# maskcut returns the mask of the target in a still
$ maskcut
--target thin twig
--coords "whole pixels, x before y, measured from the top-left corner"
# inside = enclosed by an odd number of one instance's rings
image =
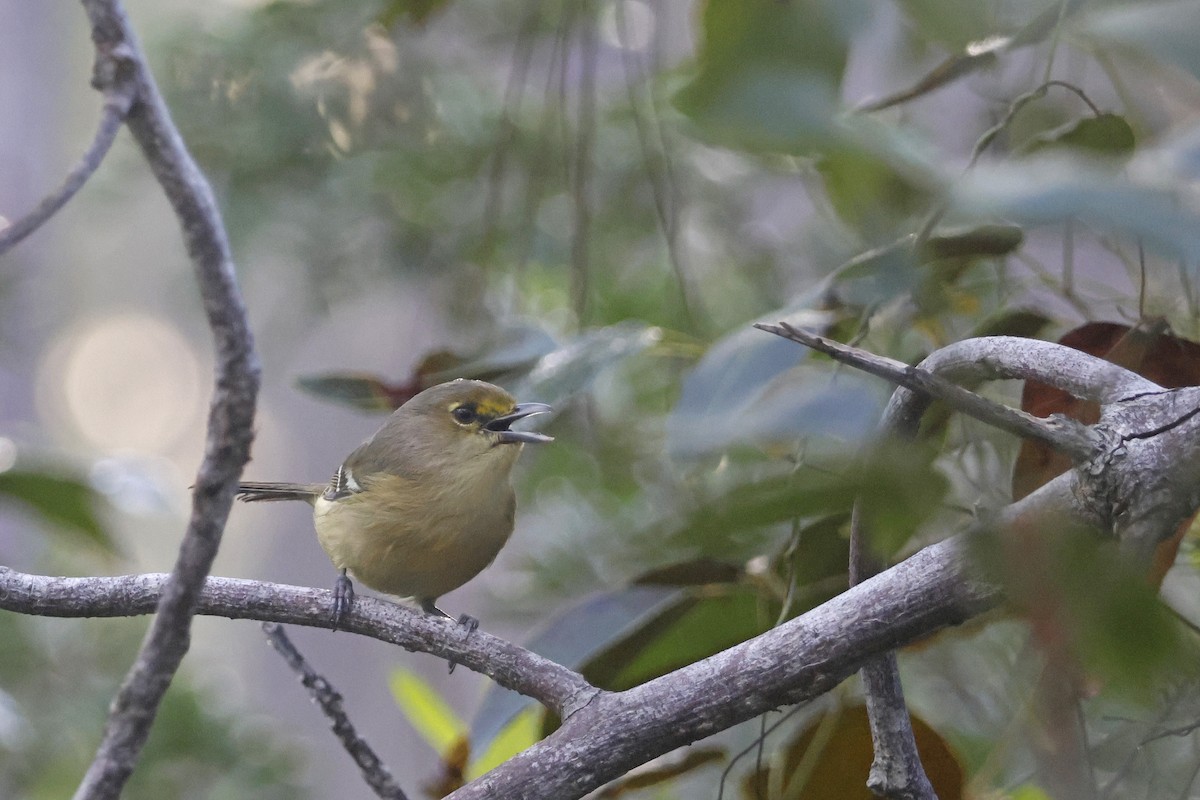
[[[105,83],[100,119],[94,136],[88,148],[58,189],[44,198],[32,211],[0,231],[0,256],[5,253],[44,224],[68,202],[97,170],[110,149],[133,104],[136,93],[136,85],[128,59],[130,54],[115,47],[108,59],[97,58],[97,68],[114,69],[114,74]]]
[[[388,800],[407,800],[405,793],[395,782],[390,772],[367,742],[358,735],[353,724],[342,705],[343,697],[324,677],[315,671],[285,633],[284,628],[277,623],[263,622],[262,628],[271,645],[298,676],[313,700],[332,723],[332,730],[360,770],[365,781],[378,797]]]
[[[930,372],[836,342],[782,322],[777,325],[756,323],[755,327],[805,345],[838,361],[948,404],[954,409],[1000,429],[1022,437],[1039,440],[1081,462],[1094,457],[1096,449],[1085,426],[1064,418],[1053,421],[1042,419],[988,400]]]
[[[190,156],[147,67],[145,57],[119,0],[82,0],[91,25],[98,64],[92,83],[103,92],[128,73],[135,86],[135,100],[125,121],[178,218],[215,344],[215,376],[203,458],[196,477],[191,517],[171,573],[164,584],[154,620],[138,654],[113,701],[98,750],[74,796],[76,800],[116,799],[133,771],[168,686],[188,649],[192,615],[220,542],[238,478],[249,456],[259,378],[259,368],[226,234],[211,188]]]

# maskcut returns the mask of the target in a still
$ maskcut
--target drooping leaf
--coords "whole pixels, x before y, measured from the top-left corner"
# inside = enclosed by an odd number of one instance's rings
[[[1143,376],[1168,389],[1200,385],[1200,344],[1167,333],[1155,324],[1134,328],[1118,323],[1092,322],[1069,331],[1058,340],[1060,344],[1102,358]],[[1071,467],[1069,458],[1040,442],[1026,439],[1022,443],[1013,471],[1012,489],[1014,499],[1020,499]],[[1027,381],[1022,393],[1021,409],[1040,417],[1061,414],[1087,424],[1093,424],[1099,419],[1100,408],[1094,403],[1073,397],[1066,392],[1036,381]],[[1175,534],[1158,545],[1148,579],[1151,585],[1157,588],[1174,562],[1179,547],[1191,526],[1194,517],[1181,523]]]
[[[995,224],[985,224],[966,228],[940,231],[926,240],[922,250],[922,259],[976,258],[1004,256],[1018,249],[1024,241],[1023,231],[1018,226]]]
[[[478,757],[471,760],[466,776],[468,780],[472,780],[511,758],[536,743],[541,738],[543,709],[539,706],[529,706],[520,712],[493,737]]]
[[[0,498],[6,496],[28,507],[63,530],[79,534],[108,553],[117,553],[117,547],[97,514],[97,506],[102,499],[86,482],[55,472],[30,469],[12,468],[0,472]]]
[[[416,394],[421,389],[411,384],[390,384],[376,376],[365,373],[337,372],[297,378],[297,386],[320,399],[349,406],[365,411],[390,412]]]
[[[594,378],[605,370],[658,344],[665,335],[661,329],[638,322],[628,321],[593,330],[565,343],[537,360],[524,379],[514,384],[511,389],[517,396],[555,404],[585,389]]]
[[[524,645],[530,650],[571,668],[577,668],[614,641],[624,638],[681,601],[684,597],[683,590],[668,586],[646,585],[600,593],[587,598],[550,620]],[[486,750],[509,722],[533,701],[493,684],[489,687],[482,703],[472,722],[471,739],[475,750]]]
[[[1055,129],[1041,133],[1023,145],[1020,151],[1022,155],[1031,155],[1059,148],[1068,148],[1079,152],[1107,158],[1123,160],[1132,155],[1136,144],[1134,131],[1124,117],[1109,112],[1095,116],[1082,118]]]
[[[1034,641],[1059,672],[1092,675],[1116,692],[1144,701],[1169,674],[1172,680],[1195,674],[1195,648],[1183,637],[1181,624],[1157,598],[1157,588],[1150,586],[1138,566],[1121,556],[1114,541],[1098,537],[1093,529],[1056,527],[1052,537],[1034,521],[1007,530],[1003,536],[980,536],[975,543],[979,563],[1004,585],[1007,597],[1030,625]]]

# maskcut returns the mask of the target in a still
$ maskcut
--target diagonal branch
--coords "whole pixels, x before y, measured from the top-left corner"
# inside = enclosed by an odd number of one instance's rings
[[[961,412],[1000,429],[1022,437],[1037,439],[1069,455],[1077,462],[1087,461],[1097,453],[1096,447],[1085,426],[1067,418],[1042,419],[1018,410],[993,402],[923,369],[880,356],[810,333],[785,322],[775,325],[757,323],[755,327],[805,345],[836,360],[942,402]]]
[[[300,678],[302,684],[309,692],[312,699],[332,722],[332,730],[361,771],[366,782],[378,797],[388,800],[407,800],[407,796],[396,783],[390,772],[367,742],[359,736],[342,704],[342,695],[332,686],[328,680],[315,671],[296,647],[279,624],[267,622],[261,626],[270,644]]]
[[[922,369],[970,389],[987,379],[1037,379],[1080,397],[1100,403],[1110,403],[1133,394],[1162,392],[1160,387],[1111,363],[1059,345],[1035,340],[1016,340],[1009,337],[988,337],[958,342],[936,352],[919,364]],[[878,796],[900,800],[932,799],[935,794],[921,763],[902,686],[895,653],[888,653],[867,663],[860,671],[874,746],[874,759],[867,783]],[[882,437],[909,440],[916,436],[921,416],[930,404],[930,397],[902,388],[895,391],[878,428]],[[880,572],[881,566],[866,547],[861,515],[856,503],[851,524],[851,581],[855,584]]]
[[[104,86],[101,117],[91,144],[59,188],[45,198],[29,213],[0,231],[0,256],[5,253],[44,224],[74,196],[98,168],[111,147],[133,103],[136,92],[136,85],[133,80],[132,63],[120,49],[114,49],[109,58],[98,58],[96,64],[97,73],[96,84]],[[113,71],[111,75],[100,75],[103,70]]]
[[[92,28],[98,66],[95,73],[95,87],[106,92],[113,88],[113,82],[129,74],[135,90],[126,123],[177,215],[215,343],[216,376],[207,425],[205,454],[196,477],[192,513],[173,569],[165,584],[155,617],[138,654],[113,701],[98,751],[74,796],[75,800],[117,798],[136,764],[163,696],[189,646],[191,620],[201,587],[215,557],[240,473],[249,456],[259,369],[227,239],[211,188],[189,155],[157,89],[133,30],[119,0],[82,0]]]

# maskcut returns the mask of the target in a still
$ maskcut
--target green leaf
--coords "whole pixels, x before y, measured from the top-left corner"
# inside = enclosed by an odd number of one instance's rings
[[[932,465],[933,451],[914,443],[880,445],[863,457],[854,477],[861,516],[872,547],[881,558],[887,559],[897,552],[913,535],[922,523],[940,508],[948,489],[948,482]]]
[[[781,3],[772,0],[708,1],[704,7],[698,74],[676,95],[677,106],[700,126],[702,132],[715,142],[756,152],[803,153],[814,146],[833,140],[839,87],[846,60],[848,38],[863,18],[861,3],[815,0]]]
[[[660,328],[629,321],[590,331],[564,344],[540,358],[523,379],[510,388],[520,398],[555,404],[583,390],[603,371],[658,344],[662,340],[663,332]]]
[[[915,214],[927,205],[928,194],[882,158],[849,149],[838,148],[828,151],[818,162],[816,167],[823,180],[827,196],[834,210],[843,221],[857,229],[870,233],[879,230],[888,230],[900,221]]]
[[[1184,638],[1182,626],[1148,583],[1139,567],[1123,558],[1113,540],[1083,528],[1057,528],[1050,537],[1035,527],[977,537],[975,544],[980,562],[1005,585],[1007,595],[1031,625],[1035,641],[1054,656],[1057,668],[1075,669],[1074,658],[1082,669],[1102,679],[1106,687],[1125,696],[1147,700],[1163,680],[1193,679],[1197,673],[1195,643]]]
[[[1050,319],[1038,312],[1020,309],[1005,310],[984,320],[976,326],[972,333],[974,337],[991,336],[1014,336],[1026,338],[1034,338],[1051,323]]]
[[[983,258],[1004,256],[1016,250],[1024,243],[1024,233],[1018,226],[998,224],[983,224],[981,225],[943,231],[931,237],[924,243],[922,258],[933,259],[966,258]]]
[[[56,473],[13,468],[0,473],[0,495],[6,495],[27,505],[43,517],[67,530],[80,533],[90,542],[99,546],[109,553],[117,553],[117,547],[96,514],[96,505],[100,497],[87,483]]]
[[[1045,155],[1036,159],[1003,165],[982,165],[973,170],[952,190],[950,201],[960,214],[992,218],[1000,216],[1024,225],[1052,223],[1081,219],[1102,230],[1142,237],[1148,245],[1167,255],[1193,263],[1200,261],[1200,219],[1180,197],[1187,187],[1183,184],[1142,185],[1091,164],[1058,156]]]
[[[389,683],[394,699],[410,723],[435,752],[445,758],[467,733],[467,726],[440,696],[435,689],[413,672],[404,668],[397,668],[391,675]]]
[[[1021,148],[1021,155],[1041,153],[1057,148],[1067,148],[1093,155],[1123,160],[1132,155],[1136,144],[1133,130],[1125,118],[1115,114],[1106,113],[1095,116],[1083,118],[1053,130],[1044,132],[1036,136]]]
[[[423,26],[450,4],[448,0],[389,0],[379,14],[379,22],[386,27],[390,27],[406,17],[415,25]]]
[[[626,640],[616,643],[583,666],[581,672],[593,683],[615,691],[627,689],[714,654],[762,633],[769,623],[760,613],[760,603],[757,591],[747,586],[724,585],[706,588],[702,596],[693,596],[687,603],[679,605]]]
[[[1099,47],[1115,45],[1135,49],[1162,61],[1185,69],[1195,77],[1200,77],[1200,5],[1192,0],[1177,0],[1173,2],[1141,2],[1100,9],[1089,15],[1081,25],[1083,33],[1091,37]]]
[[[549,620],[525,645],[530,650],[566,666],[576,669],[612,642],[626,637],[677,604],[685,596],[681,589],[668,586],[637,586],[590,596]],[[490,683],[478,712],[472,720],[471,739],[473,751],[489,748],[500,733],[532,700]]]

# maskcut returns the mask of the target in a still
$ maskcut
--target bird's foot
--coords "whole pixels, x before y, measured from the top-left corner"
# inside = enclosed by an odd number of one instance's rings
[[[475,617],[465,614],[461,614],[457,620],[458,624],[466,628],[468,636],[479,628],[479,621]],[[435,605],[433,600],[427,599],[421,601],[421,608],[428,614],[442,617],[448,619],[454,619],[449,615],[440,609]],[[458,662],[451,658],[448,661],[448,673],[452,674]]]
[[[354,591],[352,582],[343,570],[335,583],[333,609],[331,617],[333,631],[337,631],[340,627],[342,622],[351,611],[354,603]]]

